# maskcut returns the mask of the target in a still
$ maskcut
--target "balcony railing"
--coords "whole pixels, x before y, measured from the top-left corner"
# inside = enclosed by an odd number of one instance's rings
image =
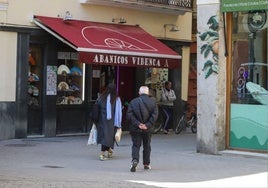
[[[192,0],[138,0],[136,1],[145,2],[157,4],[171,6],[179,7],[184,8],[188,8],[192,9]]]
[[[164,13],[168,13],[179,14],[189,11],[193,11],[193,1],[195,0],[119,0],[80,0],[80,3],[96,4],[99,5],[123,7],[136,9],[152,11]]]

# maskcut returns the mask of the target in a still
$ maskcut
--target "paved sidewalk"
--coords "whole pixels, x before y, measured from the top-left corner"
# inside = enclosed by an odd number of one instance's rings
[[[148,171],[143,170],[142,165],[139,165],[137,171],[133,173],[129,171],[131,157],[131,141],[128,134],[124,133],[119,146],[115,146],[113,159],[105,161],[99,161],[98,156],[99,156],[100,146],[93,145],[86,146],[88,136],[77,136],[46,138],[39,138],[17,139],[0,141],[0,188],[81,188],[116,187],[121,188],[125,187],[129,188],[158,187],[168,188],[183,187],[210,188],[242,187],[267,188],[268,164],[268,158],[264,155],[260,157],[224,152],[220,155],[211,155],[196,153],[196,134],[186,133],[177,135],[173,133],[168,135],[160,134],[153,134],[151,162],[152,169]]]

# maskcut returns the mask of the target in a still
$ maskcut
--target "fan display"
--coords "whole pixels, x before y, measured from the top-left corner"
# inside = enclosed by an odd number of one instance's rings
[[[71,73],[69,68],[65,65],[60,65],[58,68],[57,73],[58,75],[62,75],[69,74]]]
[[[63,81],[59,83],[58,86],[58,90],[62,91],[69,90],[69,85],[65,82]]]
[[[80,68],[76,66],[75,66],[71,68],[70,71],[72,75],[78,75],[82,76],[82,72]]]
[[[57,75],[57,104],[60,105],[67,105],[82,104],[82,93],[81,88],[83,88],[82,83],[83,85],[83,80],[82,75],[83,77],[83,72],[81,68],[82,66],[76,62],[72,61],[73,60],[64,61],[64,62],[59,60],[60,63],[65,63],[58,66]]]

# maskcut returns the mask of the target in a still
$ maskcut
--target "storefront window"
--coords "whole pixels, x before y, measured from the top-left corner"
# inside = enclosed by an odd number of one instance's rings
[[[32,44],[31,42],[30,47],[28,54],[28,74],[27,95],[27,99],[28,109],[27,113],[28,117],[27,126],[27,134],[30,135],[41,135],[42,133],[42,109],[43,105],[42,101],[43,85],[43,74],[42,76],[43,68],[43,61],[42,56],[43,58],[43,53],[42,46],[37,44]]]
[[[233,21],[232,46],[233,50],[231,74],[232,75],[231,94],[231,111],[230,134],[230,147],[237,148],[255,150],[267,150],[268,142],[268,114],[267,116],[268,108],[268,47],[267,49],[268,41],[267,16],[265,11],[250,11],[246,12],[233,12]]]
[[[41,100],[41,96],[40,91],[42,87],[41,88],[41,83],[40,78],[42,78],[41,73],[42,72],[41,67],[41,59],[42,55],[41,50],[42,49],[37,46],[31,45],[31,48],[28,55],[29,68],[28,73],[28,106],[33,107],[39,107]]]
[[[150,95],[155,98],[156,98],[157,101],[160,101],[161,96],[161,92],[165,82],[168,81],[168,69],[158,68],[146,68],[145,75],[145,83],[150,89]]]
[[[58,56],[57,79],[57,104],[61,105],[68,104],[82,104],[84,99],[84,68],[83,64],[78,61],[78,53],[76,52],[58,52]]]

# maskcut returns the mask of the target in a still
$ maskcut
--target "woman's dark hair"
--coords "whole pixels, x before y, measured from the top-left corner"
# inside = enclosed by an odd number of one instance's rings
[[[110,99],[111,104],[114,104],[116,100],[117,95],[116,90],[116,85],[113,83],[109,83],[106,88],[104,92],[101,97],[102,100],[106,99],[109,94],[110,94],[111,98],[110,96]]]

